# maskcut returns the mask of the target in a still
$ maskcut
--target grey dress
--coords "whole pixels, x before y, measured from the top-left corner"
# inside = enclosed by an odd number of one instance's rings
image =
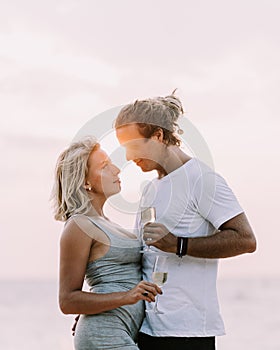
[[[103,257],[89,263],[86,270],[86,280],[92,292],[97,293],[106,293],[126,291],[131,289],[141,281],[141,263],[140,244],[139,240],[116,235],[116,225],[100,218],[88,218],[106,234],[110,241],[110,249]],[[135,343],[138,331],[141,325],[144,315],[144,303],[140,301],[132,305],[127,305],[108,311],[93,315],[81,315],[77,325],[74,340],[75,350],[116,349],[134,350],[139,349]],[[110,228],[111,224],[112,230]]]

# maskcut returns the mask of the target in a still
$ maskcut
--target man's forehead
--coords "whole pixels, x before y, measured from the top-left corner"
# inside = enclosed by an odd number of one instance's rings
[[[116,133],[117,137],[121,144],[122,143],[133,142],[138,140],[139,141],[144,139],[145,138],[144,136],[140,134],[139,130],[136,124],[130,124],[123,126],[116,129]]]

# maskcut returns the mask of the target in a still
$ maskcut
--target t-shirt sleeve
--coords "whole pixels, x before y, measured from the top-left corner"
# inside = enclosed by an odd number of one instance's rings
[[[217,230],[222,224],[241,213],[244,212],[238,201],[236,197],[228,185],[223,177],[218,174],[214,172],[206,172],[201,175],[196,184],[194,192],[195,204],[200,215],[210,222]]]

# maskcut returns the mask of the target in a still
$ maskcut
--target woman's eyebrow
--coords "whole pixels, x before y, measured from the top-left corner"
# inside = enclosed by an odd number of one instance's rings
[[[111,161],[110,158],[106,158],[106,159],[101,161],[101,165],[103,165],[110,162]]]

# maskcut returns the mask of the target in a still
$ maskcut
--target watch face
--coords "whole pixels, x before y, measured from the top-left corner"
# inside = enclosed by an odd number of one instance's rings
[[[177,240],[177,252],[176,254],[180,257],[181,257],[187,254],[188,242],[188,237],[178,237]]]

